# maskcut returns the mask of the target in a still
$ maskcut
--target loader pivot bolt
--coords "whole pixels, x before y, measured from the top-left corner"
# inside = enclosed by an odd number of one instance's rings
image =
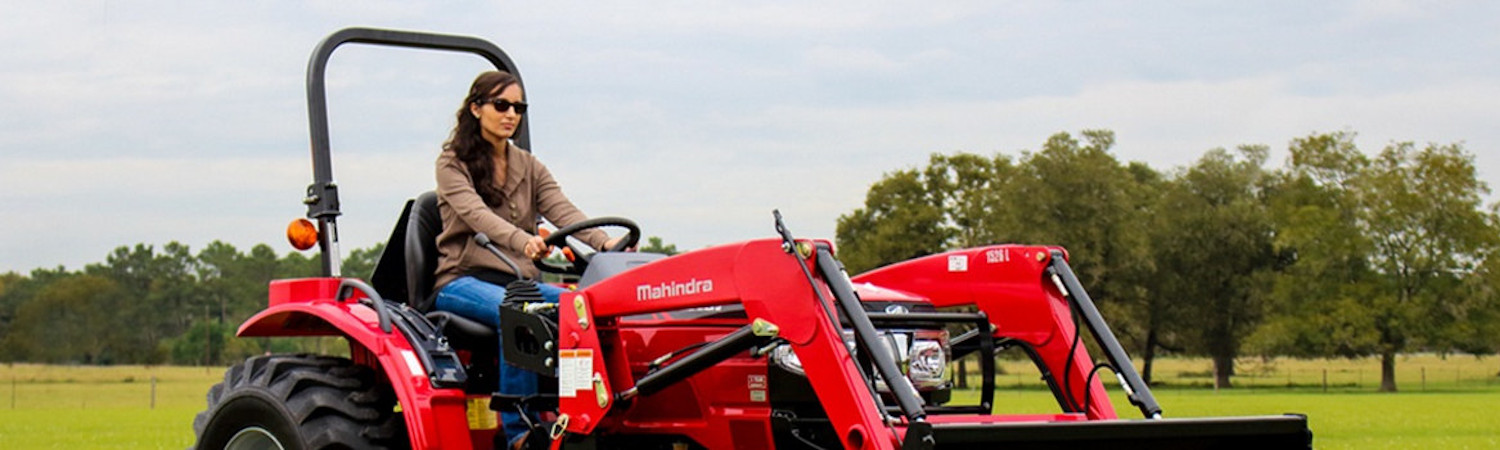
[[[779,335],[779,327],[773,323],[757,317],[752,324],[752,333],[757,336],[768,337],[774,337]]]
[[[585,313],[587,312],[583,294],[574,297],[574,306],[575,312],[578,318],[578,324],[581,329],[587,329],[589,325],[589,322]]]
[[[595,372],[592,380],[598,406],[602,408],[606,407],[610,399],[610,397],[600,373]]]
[[[782,249],[785,253],[792,254],[803,259],[807,258],[813,253],[813,247],[809,242],[799,241],[794,243],[790,242],[783,242]]]

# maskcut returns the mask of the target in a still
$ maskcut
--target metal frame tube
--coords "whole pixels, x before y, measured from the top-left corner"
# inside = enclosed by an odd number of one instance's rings
[[[845,271],[827,248],[819,245],[816,251],[816,261],[818,269],[836,299],[837,306],[855,333],[856,343],[871,360],[876,370],[886,382],[905,417],[912,422],[924,421],[926,415],[921,398],[910,381],[899,369],[889,353],[878,349],[884,349],[878,342],[879,335],[861,304]]]
[[[327,63],[335,49],[346,43],[355,43],[473,53],[484,58],[497,68],[512,73],[524,90],[521,75],[509,57],[493,43],[475,37],[357,27],[340,30],[328,36],[315,47],[308,64],[306,85],[314,182],[308,187],[305,202],[309,208],[306,216],[319,222],[321,255],[324,277],[340,277],[340,261],[336,217],[340,215],[337,187],[333,177],[325,84],[325,71]],[[520,147],[530,149],[528,120],[521,122],[513,139]]]
[[[1147,418],[1157,419],[1161,417],[1162,410],[1146,384],[1135,369],[1129,357],[1066,261],[1061,251],[1052,250],[1049,271],[1060,280],[1070,301],[1076,306],[1084,322],[1123,382],[1131,402],[1136,405]]]

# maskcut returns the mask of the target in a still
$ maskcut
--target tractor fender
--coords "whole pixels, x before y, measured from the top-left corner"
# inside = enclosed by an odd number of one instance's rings
[[[337,300],[341,278],[307,278],[273,281],[270,286],[269,307],[242,323],[236,335],[240,337],[287,337],[342,336],[349,340],[351,357],[358,363],[379,367],[398,397],[402,409],[413,448],[467,449],[473,447],[469,439],[464,392],[460,389],[434,388],[411,345],[399,329],[382,330],[375,310],[357,301],[364,296],[357,291],[349,299]]]

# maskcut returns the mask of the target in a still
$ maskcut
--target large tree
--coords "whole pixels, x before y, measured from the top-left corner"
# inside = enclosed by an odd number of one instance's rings
[[[1156,277],[1157,295],[1175,305],[1173,313],[1185,333],[1192,336],[1190,349],[1210,356],[1213,361],[1216,387],[1229,387],[1242,340],[1259,324],[1265,309],[1264,297],[1277,261],[1273,246],[1273,226],[1268,216],[1262,194],[1268,173],[1262,168],[1268,154],[1266,146],[1240,147],[1237,157],[1222,149],[1211,150],[1192,166],[1179,173],[1167,187],[1157,207],[1155,252],[1158,270]]]
[[[890,173],[870,187],[866,197],[865,206],[839,218],[836,227],[836,239],[841,259],[852,274],[870,269],[943,250],[951,230],[944,227],[944,212],[927,189],[920,172],[908,169]]]
[[[838,219],[838,239],[841,259],[855,272],[944,250],[1000,243],[1055,244],[1068,247],[1074,267],[1109,316],[1122,319],[1115,324],[1128,341],[1145,347],[1147,356],[1164,344],[1162,329],[1170,322],[1162,316],[1164,305],[1147,294],[1146,285],[1153,269],[1145,223],[1161,176],[1144,164],[1121,164],[1110,152],[1115,138],[1108,130],[1084,130],[1081,141],[1068,133],[1053,134],[1037,152],[1025,152],[1018,163],[1001,154],[988,157],[966,153],[932,155],[926,167],[889,173],[869,189],[864,207]]]
[[[1360,185],[1363,221],[1372,245],[1371,264],[1383,276],[1369,302],[1374,319],[1382,370],[1381,391],[1395,391],[1396,354],[1416,348],[1449,349],[1455,345],[1443,332],[1461,318],[1454,314],[1468,298],[1462,286],[1462,279],[1473,274],[1493,247],[1498,236],[1492,220],[1482,209],[1482,197],[1489,190],[1477,177],[1472,158],[1458,145],[1432,145],[1419,149],[1409,142],[1388,145],[1371,164],[1371,170]]]
[[[990,157],[962,152],[949,155],[931,154],[928,166],[923,169],[923,178],[929,195],[945,216],[943,223],[950,240],[944,244],[948,248],[967,248],[1012,241],[1016,235],[1015,217],[1007,206],[1007,200],[1003,196],[1009,182],[1013,179],[1015,169],[1010,159],[1000,154]]]
[[[1291,262],[1276,277],[1271,297],[1273,313],[1265,325],[1248,340],[1253,351],[1266,355],[1288,355],[1302,357],[1354,357],[1372,354],[1376,344],[1371,331],[1374,326],[1364,302],[1370,296],[1378,276],[1369,263],[1371,243],[1361,225],[1361,209],[1356,184],[1369,165],[1369,160],[1355,147],[1351,133],[1333,133],[1308,136],[1292,140],[1286,166],[1277,172],[1268,196],[1269,214],[1277,230],[1273,245]]]
[[[1278,282],[1279,317],[1258,337],[1264,351],[1322,356],[1379,356],[1381,363],[1381,391],[1396,391],[1395,366],[1397,353],[1415,350],[1447,351],[1464,348],[1487,329],[1481,319],[1488,315],[1486,289],[1475,287],[1476,280],[1487,272],[1499,233],[1494,214],[1483,209],[1482,198],[1489,190],[1477,177],[1471,156],[1458,145],[1430,145],[1419,149],[1411,143],[1391,143],[1375,158],[1366,157],[1354,146],[1351,132],[1311,136],[1293,141],[1289,166],[1277,192],[1278,245],[1295,256],[1296,262]]]
[[[1004,234],[1019,243],[1061,245],[1068,250],[1071,264],[1123,341],[1136,348],[1142,348],[1149,359],[1163,344],[1165,321],[1162,305],[1149,290],[1155,268],[1148,231],[1152,205],[1159,185],[1159,174],[1142,164],[1122,164],[1111,152],[1115,142],[1115,135],[1109,130],[1085,130],[1080,133],[1082,140],[1068,133],[1057,133],[1047,139],[1040,151],[1024,153],[1017,164],[1014,177],[1003,186],[1004,213],[1010,217]]]
[[[1145,297],[1142,284],[1152,269],[1145,219],[1150,201],[1135,169],[1119,162],[1110,152],[1114,144],[1114,134],[1106,130],[1084,130],[1082,142],[1065,132],[1052,135],[1038,152],[1023,154],[1015,177],[1002,195],[1008,200],[1004,206],[1013,219],[1016,229],[1010,232],[1020,242],[1035,244],[1056,244],[1066,247],[1084,285],[1098,298],[1106,302],[1133,302]]]

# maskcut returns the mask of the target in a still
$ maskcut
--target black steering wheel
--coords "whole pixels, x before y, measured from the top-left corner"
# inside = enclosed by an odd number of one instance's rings
[[[537,268],[545,272],[562,274],[581,275],[587,267],[592,256],[592,250],[585,251],[567,238],[581,231],[606,226],[614,226],[624,228],[628,231],[615,246],[600,251],[619,252],[636,246],[640,239],[640,233],[638,225],[630,219],[619,217],[597,217],[559,228],[544,239],[544,243],[549,246],[564,246],[571,249],[574,255],[574,260],[571,264],[563,265],[554,264],[545,259],[535,261]]]

